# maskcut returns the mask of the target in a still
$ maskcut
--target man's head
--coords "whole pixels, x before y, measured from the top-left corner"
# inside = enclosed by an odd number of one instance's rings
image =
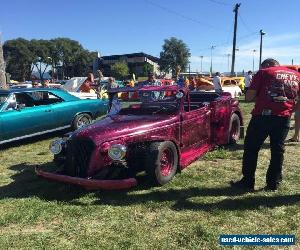
[[[261,67],[262,69],[272,67],[278,66],[280,65],[278,61],[274,59],[270,58],[267,58],[269,59],[265,59],[261,64]]]
[[[148,79],[149,81],[153,81],[154,79],[154,74],[151,72],[149,72],[148,75]]]
[[[247,73],[249,74],[247,75],[251,75],[252,73],[252,71],[250,69]]]
[[[216,76],[220,76],[220,72],[216,72],[215,75]]]
[[[89,81],[94,82],[94,75],[92,73],[88,73],[87,78],[88,76],[88,80],[91,80]]]
[[[113,77],[109,77],[108,80],[108,81],[110,84],[114,82],[115,81]]]

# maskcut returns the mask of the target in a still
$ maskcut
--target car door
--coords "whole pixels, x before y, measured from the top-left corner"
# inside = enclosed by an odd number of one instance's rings
[[[208,143],[210,138],[210,111],[208,107],[206,106],[199,107],[198,108],[194,107],[190,110],[186,109],[184,113],[182,115],[182,142],[184,146],[184,147],[199,146],[204,143]],[[192,109],[195,108],[194,110]]]
[[[231,105],[230,98],[226,97],[222,97],[212,103],[213,114],[212,115],[212,137],[215,143],[218,144],[225,144],[227,143],[227,139],[229,126],[229,121],[231,114]]]
[[[32,92],[28,93],[24,92],[25,93],[15,93],[17,104],[19,108],[17,109],[4,111],[1,115],[1,122],[4,140],[8,140],[19,137],[28,137],[34,134],[39,134],[48,130],[53,127],[53,117],[51,107],[50,105],[39,105],[36,99],[33,98],[33,94],[37,95],[40,93]]]
[[[53,100],[52,107],[52,112],[53,118],[55,122],[55,126],[56,128],[70,126],[76,114],[77,113],[81,110],[80,105],[84,106],[84,101],[80,102],[76,101],[66,101],[60,97],[59,97],[53,93],[49,92],[49,97]]]

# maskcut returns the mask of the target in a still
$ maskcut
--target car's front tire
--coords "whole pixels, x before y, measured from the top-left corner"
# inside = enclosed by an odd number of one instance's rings
[[[146,158],[146,171],[149,176],[154,183],[158,185],[163,185],[167,183],[172,180],[175,175],[177,171],[178,163],[178,155],[176,147],[173,142],[169,141],[163,142],[157,142],[151,143],[149,147],[149,151]]]
[[[84,113],[77,115],[74,119],[72,124],[72,128],[75,130],[76,130],[84,126],[86,126],[90,124],[91,124],[92,120],[92,118],[89,114],[85,113]]]

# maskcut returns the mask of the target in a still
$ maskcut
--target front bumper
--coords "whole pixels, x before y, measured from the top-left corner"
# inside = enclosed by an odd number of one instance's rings
[[[102,189],[103,190],[114,190],[127,189],[133,187],[137,185],[137,180],[134,178],[130,178],[118,180],[102,180],[90,179],[75,177],[53,173],[48,172],[40,170],[36,168],[35,171],[38,176],[51,180],[71,184],[78,185],[84,187],[85,189],[92,190]]]

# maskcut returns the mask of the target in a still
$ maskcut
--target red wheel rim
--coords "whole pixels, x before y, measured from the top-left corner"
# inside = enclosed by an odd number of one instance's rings
[[[173,155],[171,150],[170,149],[166,149],[162,152],[160,160],[160,169],[162,176],[167,176],[171,173],[173,166]]]

